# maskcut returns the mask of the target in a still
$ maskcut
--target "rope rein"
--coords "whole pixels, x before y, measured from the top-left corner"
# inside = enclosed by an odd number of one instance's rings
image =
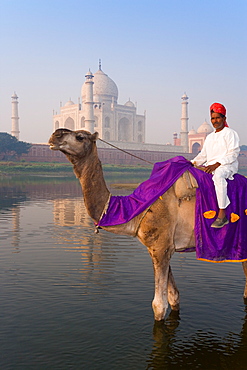
[[[98,138],[98,140],[101,140],[99,141],[106,143],[104,144],[108,144],[108,145],[113,147],[114,148],[119,150],[131,156],[143,161],[152,165],[155,164],[142,158],[135,155],[120,148],[116,146],[115,146],[112,144],[103,140],[103,139]]]
[[[129,155],[143,161],[152,165],[153,165],[153,163],[137,156],[111,144],[112,143],[107,142],[102,139],[98,138],[101,142],[105,142],[104,143]],[[111,193],[110,193],[103,210],[99,220],[98,223],[100,222],[103,217],[107,212],[111,197]],[[137,235],[139,229],[142,221],[146,214],[149,210],[151,206],[149,207],[148,207],[146,211],[142,217],[137,227],[135,235]],[[99,231],[100,226],[96,224],[95,227],[95,232],[96,234],[100,232]]]
[[[153,165],[153,163],[137,156],[122,149],[110,143],[103,140],[104,139],[97,138],[102,142],[103,142],[108,145],[127,154],[136,158],[152,165]],[[150,205],[145,211],[140,219],[135,231],[135,236],[137,236],[139,230],[142,222],[146,215],[150,209],[152,205]],[[110,193],[103,210],[99,220],[98,223],[100,222],[103,217],[107,212],[112,194]],[[186,200],[189,201],[195,196],[195,194],[192,194],[188,195],[183,196],[185,197],[180,197],[178,200],[178,205],[180,208],[181,203]],[[96,224],[95,227],[95,233],[98,233],[99,231],[100,226]],[[197,187],[192,185],[191,188]],[[162,197],[160,197],[158,198],[162,200]]]

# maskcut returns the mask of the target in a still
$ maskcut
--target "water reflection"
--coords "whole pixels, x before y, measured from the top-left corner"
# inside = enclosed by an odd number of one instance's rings
[[[13,186],[8,185],[8,183],[1,184],[1,181],[0,183],[0,194],[0,211],[12,209],[10,208],[15,207],[16,207],[27,200],[27,193],[24,189],[17,186]]]
[[[104,244],[104,238],[102,234],[95,236],[94,233],[94,225],[86,210],[82,197],[78,198],[60,199],[53,200],[53,206],[54,224],[58,227],[54,239],[56,239],[55,244],[69,251],[73,251],[80,254],[82,263],[80,268],[81,278],[80,284],[85,285],[86,282],[93,281],[97,284],[102,281],[102,275],[109,275],[111,272],[112,261],[114,258],[115,253],[112,249],[109,256],[109,241],[111,237],[107,240],[108,246]],[[108,268],[106,268],[106,263],[108,264]]]
[[[179,332],[179,328],[180,319],[179,314],[175,312],[171,312],[167,319],[162,322],[155,322],[153,329],[154,342],[152,351],[147,360],[147,369],[159,370],[164,369],[203,369],[207,370],[230,369],[246,369],[247,353],[247,307],[246,305],[242,328],[239,334],[229,331],[225,337],[219,338],[216,332],[212,331],[207,332],[199,331],[195,332],[190,336],[185,336],[181,339]]]
[[[20,229],[20,207],[14,207],[12,211],[12,218],[13,232],[12,245],[16,248],[16,252],[18,251],[19,253],[19,249],[20,235],[19,233]]]
[[[83,200],[81,196],[80,198],[76,199],[57,199],[53,200],[53,206],[54,222],[55,224],[63,227],[66,226],[79,226],[81,225],[85,227],[92,227],[92,221],[87,212]]]
[[[196,261],[194,255],[175,255],[172,261],[173,272],[181,294],[181,316],[173,312],[161,323],[153,322],[151,303],[153,295],[153,274],[151,261],[145,248],[134,239],[101,231],[95,236],[93,223],[86,212],[79,185],[75,179],[26,179],[16,181],[4,180],[0,185],[0,243],[1,313],[0,338],[4,355],[0,360],[0,369],[73,368],[92,370],[117,369],[191,369],[245,369],[247,361],[247,308],[243,311],[244,307],[241,297],[244,284],[244,277],[240,264],[215,265]]]

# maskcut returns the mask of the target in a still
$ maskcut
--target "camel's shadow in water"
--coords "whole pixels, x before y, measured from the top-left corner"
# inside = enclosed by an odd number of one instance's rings
[[[220,338],[210,330],[210,332],[205,332],[199,331],[186,338],[178,339],[177,332],[179,325],[180,319],[179,312],[171,311],[167,319],[159,322],[155,321],[153,329],[154,342],[152,350],[147,360],[147,369],[159,370],[163,369],[177,369],[190,370],[195,369],[216,370],[224,369],[239,370],[247,368],[247,300],[245,300],[245,315],[243,319],[243,324],[240,333],[234,333],[229,331],[226,336]]]

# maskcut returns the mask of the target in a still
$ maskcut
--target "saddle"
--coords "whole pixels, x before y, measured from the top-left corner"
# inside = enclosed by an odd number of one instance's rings
[[[189,201],[193,197],[195,197],[195,189],[198,188],[198,184],[196,179],[195,178],[189,171],[185,171],[182,176],[178,179],[174,185],[174,189],[176,197],[178,198],[179,204],[179,206],[181,202],[185,200]]]
[[[175,193],[179,201],[186,200],[191,200],[192,197],[195,196],[195,189],[199,187],[198,184],[197,180],[195,178],[189,171],[185,171],[181,177],[179,178],[175,184]],[[196,168],[204,172],[205,172],[205,167],[201,166],[193,166]]]

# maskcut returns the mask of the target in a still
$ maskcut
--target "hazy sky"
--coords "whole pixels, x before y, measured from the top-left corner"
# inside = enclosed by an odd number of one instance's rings
[[[11,132],[11,96],[15,91],[19,98],[20,140],[36,143],[46,142],[53,130],[52,119],[53,110],[59,113],[60,101],[64,104],[71,98],[76,104],[89,67],[93,73],[98,70],[98,60],[102,59],[102,69],[117,84],[119,92],[118,104],[123,104],[129,99],[136,103],[138,113],[142,114],[146,109],[146,142],[155,143],[172,143],[172,135],[174,131],[180,132],[181,98],[185,91],[189,98],[189,129],[199,127],[206,118],[209,123],[209,105],[216,101],[221,102],[226,105],[229,126],[239,133],[241,144],[247,144],[247,0],[160,0],[123,0],[102,1],[64,0],[1,0],[0,19],[0,71],[1,75],[0,88],[0,132]]]

